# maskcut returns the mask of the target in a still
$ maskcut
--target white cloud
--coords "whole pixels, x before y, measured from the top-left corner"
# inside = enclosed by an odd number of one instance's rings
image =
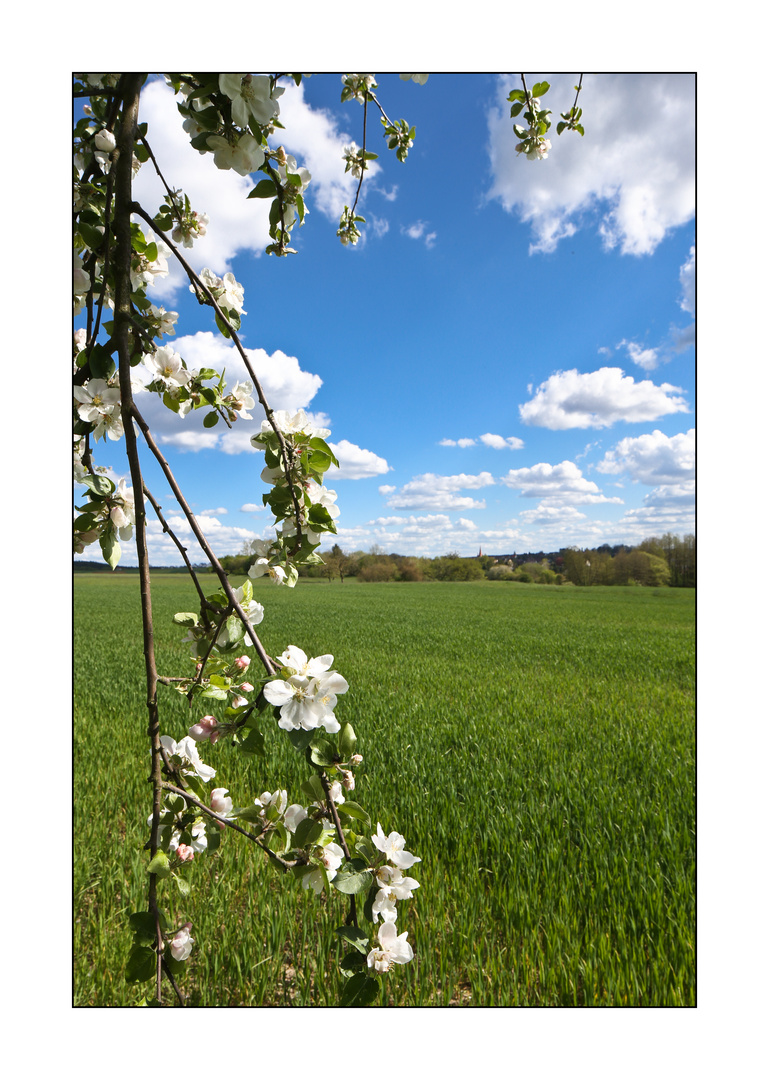
[[[696,250],[693,245],[690,250],[690,256],[686,263],[681,267],[679,275],[682,291],[682,296],[680,301],[680,305],[683,310],[693,315],[695,314],[696,290]]]
[[[249,513],[261,512],[265,509],[264,505],[260,505],[251,503],[245,503],[240,508],[240,512]]]
[[[384,474],[392,470],[386,460],[369,450],[363,449],[347,440],[342,440],[338,443],[328,443],[339,462],[339,469],[332,465],[327,474],[327,482],[332,483],[337,480],[350,479],[362,479]]]
[[[658,430],[635,438],[626,438],[620,441],[614,449],[607,452],[597,467],[598,471],[605,474],[627,473],[632,479],[648,485],[676,485],[693,479],[695,464],[695,428],[671,437]]]
[[[433,248],[437,236],[437,232],[426,232],[427,228],[427,223],[420,220],[408,226],[401,226],[401,233],[412,239],[423,239],[427,248]]]
[[[554,374],[539,386],[533,399],[518,408],[522,422],[555,430],[592,427],[597,428],[609,427],[617,421],[632,422],[652,421],[669,414],[689,411],[683,397],[673,396],[683,393],[682,389],[665,383],[658,386],[648,380],[637,382],[619,368],[603,367],[596,371],[582,374],[575,369]]]
[[[520,492],[522,497],[543,498],[545,506],[556,507],[567,505],[606,503],[621,503],[622,499],[603,496],[596,484],[585,478],[577,465],[570,461],[566,460],[557,465],[538,463],[532,467],[510,470],[506,476],[500,478],[501,483]]]
[[[221,507],[205,510],[201,512],[202,515],[213,516],[225,515],[228,513],[228,509]]]
[[[577,521],[586,520],[587,516],[571,506],[557,507],[541,503],[536,509],[523,511],[520,516],[522,521],[529,526],[555,526],[569,528]]]
[[[485,501],[479,501],[469,497],[455,495],[458,490],[474,490],[495,484],[493,476],[486,471],[476,475],[460,474],[452,476],[441,476],[429,473],[415,477],[401,488],[400,493],[391,495],[386,504],[395,509],[418,508],[437,510],[464,510],[485,508]]]
[[[377,489],[381,495],[385,495],[390,494],[396,491],[397,487],[393,485],[382,485]]]
[[[657,367],[659,362],[658,349],[652,348],[645,349],[636,343],[631,341],[623,340],[617,344],[617,349],[624,346],[631,360],[644,370],[652,370]]]
[[[490,447],[497,449],[508,449],[515,450],[523,448],[524,444],[520,438],[514,437],[505,437],[495,434],[487,433],[480,436],[481,442]]]
[[[196,519],[206,538],[218,555],[236,554],[242,549],[244,542],[255,539],[257,535],[254,531],[230,525],[223,525],[215,515],[199,514]],[[164,566],[179,565],[179,550],[158,521],[148,516],[147,527],[147,541],[150,560],[153,565]],[[168,525],[188,550],[188,556],[193,563],[206,561],[202,550],[197,548],[197,541],[187,520],[183,515],[176,513],[167,517]],[[125,545],[125,565],[136,565],[136,554],[132,545]]]
[[[509,75],[500,79],[499,105],[489,111],[490,154],[493,182],[489,195],[533,227],[534,239],[529,252],[549,252],[587,222],[598,221],[598,230],[607,247],[619,246],[623,254],[651,254],[669,231],[694,218],[695,78],[688,74],[586,74],[578,104],[584,109],[585,138],[570,131],[559,137],[554,131],[559,112],[568,110],[574,100],[575,75],[547,75],[551,88],[542,104],[553,111],[552,150],[546,161],[530,162],[516,154],[509,103],[505,100],[510,89],[520,87],[520,80]]]
[[[680,535],[695,532],[695,489],[693,480],[679,484],[661,485],[650,492],[644,499],[642,507],[628,511],[617,524],[617,529],[622,530],[627,542],[638,542],[647,537],[668,532]]]
[[[456,440],[445,438],[440,441],[438,445],[465,448],[476,445],[476,440],[472,438],[463,438]]]

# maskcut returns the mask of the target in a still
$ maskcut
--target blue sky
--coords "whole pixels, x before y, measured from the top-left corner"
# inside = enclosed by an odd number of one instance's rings
[[[242,334],[274,408],[304,408],[328,427],[342,467],[326,484],[338,492],[340,542],[345,551],[372,547],[414,555],[495,553],[634,542],[658,533],[694,531],[694,76],[680,75],[586,75],[580,100],[587,134],[555,136],[548,160],[531,162],[517,155],[506,96],[518,77],[434,74],[424,86],[379,74],[377,95],[390,116],[416,125],[416,139],[405,164],[388,152],[375,116],[369,113],[368,147],[381,155],[362,186],[363,238],[354,249],[335,238],[339,213],[357,184],[344,170],[342,146],[362,139],[362,106],[340,104],[341,76],[316,74],[280,97],[283,144],[311,173],[306,224],[292,233],[297,254],[281,260],[265,255],[267,201],[245,199],[254,181],[222,170],[190,148],[170,92],[161,81],[145,88],[141,115],[166,178],[210,218],[207,234],[187,255],[197,270],[231,271],[246,290]],[[136,401],[157,432],[163,450],[217,553],[236,553],[247,539],[271,535],[271,516],[261,507],[263,457],[248,444],[262,417],[205,431],[201,411],[181,420],[147,394]],[[190,294],[183,276],[174,269],[150,291],[154,302],[181,314],[171,343],[191,367],[225,367],[230,384],[248,377],[240,360]],[[185,540],[191,537],[154,462],[144,454],[147,483]],[[544,103],[555,115],[571,107],[577,75],[531,75],[552,82]],[[135,195],[152,214],[163,195],[148,163],[137,176]],[[177,564],[176,550],[153,522],[149,548],[152,564]],[[96,461],[125,476],[122,443],[100,443]],[[126,543],[123,564],[137,561]],[[99,558],[95,545],[80,558]]]

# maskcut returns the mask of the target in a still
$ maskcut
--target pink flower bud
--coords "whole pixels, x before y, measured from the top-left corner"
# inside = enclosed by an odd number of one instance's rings
[[[241,671],[245,671],[249,667],[251,660],[250,656],[244,655],[235,660],[233,663],[234,667]]]
[[[194,857],[194,851],[190,846],[183,844],[179,844],[176,853],[177,856],[181,862],[192,861]]]
[[[238,695],[234,695],[232,700],[230,704],[233,709],[240,708],[249,704],[246,698],[244,698]]]
[[[350,764],[357,765],[361,763],[363,759],[362,755],[356,753],[351,756],[350,760]]]
[[[188,734],[194,741],[205,741],[210,739],[212,744],[219,738],[219,732],[215,731],[218,722],[214,716],[205,716],[188,729]]]
[[[247,682],[243,682],[245,683],[240,684],[240,689],[246,693],[254,691],[254,686]]]

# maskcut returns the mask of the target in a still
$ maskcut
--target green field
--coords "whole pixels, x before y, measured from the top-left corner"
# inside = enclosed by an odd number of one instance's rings
[[[331,651],[351,690],[338,702],[337,717],[353,723],[363,757],[354,796],[386,830],[398,830],[423,861],[412,870],[421,887],[402,907],[397,929],[408,930],[416,959],[389,975],[387,1003],[395,1005],[693,1005],[695,1001],[695,774],[694,591],[681,589],[601,588],[580,589],[489,582],[364,585],[303,581],[292,591],[257,582],[254,591],[267,612],[258,632],[272,656],[294,643],[313,656]],[[131,940],[127,915],[146,906],[146,819],[151,810],[138,577],[75,575],[74,845],[75,1005],[133,1005],[144,991],[122,975]],[[317,898],[268,866],[262,852],[231,834],[216,854],[199,856],[190,868],[193,895],[169,901],[174,921],[192,920],[195,946],[182,986],[194,1005],[335,1005],[339,996],[334,929],[343,919],[344,897]],[[248,758],[226,743],[204,748],[203,759],[217,769],[217,780],[241,806],[264,790],[285,787],[296,802],[307,766],[272,720],[267,721],[268,760]],[[162,675],[186,674],[191,668],[173,612],[197,609],[194,589],[184,576],[157,575],[153,593],[158,669]],[[184,698],[161,686],[161,731],[179,740],[193,721]]]

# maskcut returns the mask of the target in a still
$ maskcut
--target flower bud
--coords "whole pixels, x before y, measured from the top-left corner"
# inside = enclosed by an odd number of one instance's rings
[[[246,698],[238,695],[234,695],[230,703],[230,707],[234,709],[240,708],[249,704]]]
[[[192,861],[194,857],[194,851],[190,846],[183,844],[179,844],[176,853],[177,856],[181,862]]]
[[[240,689],[245,692],[251,692],[254,690],[254,686],[247,682],[243,682],[245,683],[240,684]]]
[[[233,666],[240,671],[245,671],[249,667],[251,660],[250,656],[244,655],[239,657],[233,662]]]
[[[218,788],[211,791],[211,807],[217,814],[226,815],[232,811],[233,805],[232,800],[227,794],[229,789]]]
[[[362,762],[363,758],[361,754],[356,753],[351,756],[350,760],[350,764],[354,766],[359,764]]]
[[[211,716],[205,716],[188,729],[188,734],[194,741],[205,741],[210,739],[213,744],[219,736],[219,732],[215,732],[218,723],[215,717]]]

